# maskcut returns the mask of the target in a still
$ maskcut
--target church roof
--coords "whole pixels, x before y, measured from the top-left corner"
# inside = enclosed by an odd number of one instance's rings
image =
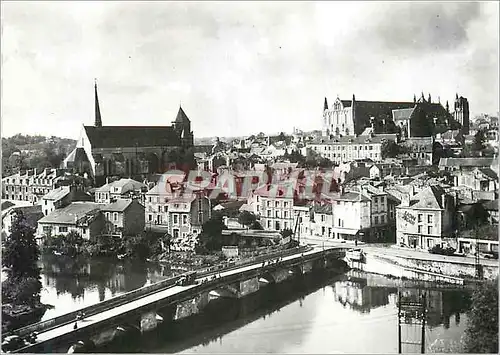
[[[358,134],[362,132],[362,130],[370,124],[370,117],[374,117],[376,119],[392,119],[393,115],[393,110],[406,109],[415,107],[415,102],[394,102],[372,101],[361,101],[355,100],[355,104],[354,108],[355,112],[355,130]],[[352,100],[341,100],[344,107],[352,107]]]
[[[182,107],[179,107],[179,109],[175,122],[184,122],[189,121],[189,119],[183,110]]]
[[[179,138],[171,126],[105,126],[99,127],[89,126],[85,126],[85,130],[88,138],[93,148],[111,148],[134,147],[171,146],[180,146],[180,142]]]

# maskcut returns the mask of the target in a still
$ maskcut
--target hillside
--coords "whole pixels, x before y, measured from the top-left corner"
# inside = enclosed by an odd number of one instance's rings
[[[8,138],[2,138],[2,176],[6,176],[17,173],[20,170],[35,168],[59,167],[64,158],[73,150],[76,145],[76,140],[52,136],[48,137],[38,135],[34,136],[18,134]]]

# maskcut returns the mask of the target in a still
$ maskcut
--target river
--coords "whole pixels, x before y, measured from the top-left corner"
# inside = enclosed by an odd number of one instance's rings
[[[183,321],[163,325],[145,337],[126,344],[112,344],[103,351],[110,352],[197,353],[397,353],[397,291],[402,289],[416,294],[425,290],[428,300],[428,311],[425,337],[427,353],[436,350],[435,342],[456,342],[465,330],[467,318],[466,313],[470,306],[470,293],[464,290],[450,289],[443,290],[430,285],[415,287],[382,277],[350,272],[345,275],[325,274],[289,281],[282,284],[269,286],[255,294],[241,300],[218,300],[210,303],[203,314]],[[131,290],[150,282],[156,282],[172,274],[167,268],[148,263],[130,263],[107,259],[85,260],[62,259],[54,256],[45,256],[42,260],[42,302],[52,304],[55,308],[47,311],[42,319],[47,319]],[[420,328],[416,326],[403,326],[402,340],[420,341]],[[403,345],[403,352],[419,352],[419,348],[414,345]]]

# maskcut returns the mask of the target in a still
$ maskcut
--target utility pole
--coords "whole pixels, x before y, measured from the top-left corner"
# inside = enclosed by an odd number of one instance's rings
[[[423,295],[422,308],[422,318],[421,337],[421,354],[424,354],[425,352],[425,336],[426,316],[426,305],[427,307],[426,299],[426,295],[425,291]]]
[[[402,344],[415,345],[420,345],[420,352],[425,354],[425,340],[426,312],[427,303],[426,302],[426,294],[421,295],[418,300],[412,300],[407,297],[403,297],[400,290],[398,293],[398,353],[402,354]],[[402,324],[409,325],[421,325],[421,337],[420,341],[408,340],[403,341],[401,336],[402,330]]]
[[[479,253],[479,233],[476,226],[474,231],[475,235],[475,273],[476,279],[480,279],[481,277],[481,269]]]
[[[402,292],[398,291],[398,354],[401,354],[402,352],[402,347],[401,328],[401,293]]]

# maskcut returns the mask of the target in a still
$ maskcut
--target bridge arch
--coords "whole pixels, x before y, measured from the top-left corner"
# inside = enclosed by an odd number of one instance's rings
[[[95,351],[96,347],[94,342],[90,339],[85,339],[87,340],[80,340],[70,346],[67,352],[68,354],[79,353],[90,353]]]

